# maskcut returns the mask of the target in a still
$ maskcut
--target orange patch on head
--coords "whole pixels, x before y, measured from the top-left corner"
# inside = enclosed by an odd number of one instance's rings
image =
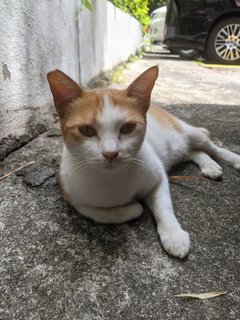
[[[79,126],[84,125],[89,125],[93,126],[96,122],[98,114],[103,111],[104,103],[104,97],[107,95],[112,105],[125,110],[128,117],[127,121],[133,121],[145,125],[146,121],[146,113],[149,107],[151,92],[158,75],[158,67],[154,66],[145,71],[124,90],[105,89],[101,90],[93,90],[87,91],[82,88],[73,80],[59,69],[48,73],[48,80],[53,96],[56,109],[60,117],[61,127],[65,141],[69,134],[72,138],[80,143],[83,138],[78,130]]]
[[[84,92],[81,98],[77,98],[70,103],[67,107],[63,118],[60,118],[61,127],[64,139],[67,144],[77,142],[79,143],[83,141],[84,137],[80,134],[78,128],[81,126],[87,125],[94,126],[94,125],[99,114],[101,114],[103,109],[103,98],[102,94],[100,90],[92,90],[88,91],[84,91]]]
[[[125,111],[128,116],[128,121],[132,122],[131,121],[143,124],[147,123],[146,122],[146,113],[144,109],[139,106],[139,103],[136,98],[130,97],[127,96],[127,91],[125,90],[108,89],[106,92],[112,105],[113,105]]]

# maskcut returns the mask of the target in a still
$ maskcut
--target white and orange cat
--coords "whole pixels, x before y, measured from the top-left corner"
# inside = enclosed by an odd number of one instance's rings
[[[182,229],[174,214],[169,188],[167,172],[172,166],[182,161],[191,160],[199,166],[203,175],[213,179],[217,179],[222,176],[222,169],[210,156],[223,160],[236,169],[240,169],[240,156],[217,146],[209,138],[207,129],[194,127],[185,123],[158,107],[150,106],[151,91],[158,76],[158,67],[154,66],[144,72],[124,90],[117,90],[112,88],[85,90],[65,74],[58,70],[53,71],[48,74],[48,79],[54,99],[56,109],[59,114],[62,132],[65,144],[63,152],[60,172],[65,199],[83,215],[90,218],[99,223],[123,223],[141,216],[143,209],[138,201],[144,199],[154,215],[162,245],[167,252],[175,257],[184,258],[190,250],[190,238],[188,233]]]

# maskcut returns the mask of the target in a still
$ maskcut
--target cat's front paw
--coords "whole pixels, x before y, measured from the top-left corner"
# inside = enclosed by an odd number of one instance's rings
[[[233,167],[235,168],[235,169],[240,171],[240,156],[238,156],[238,158],[235,162]]]
[[[189,252],[191,243],[189,235],[186,231],[183,230],[178,228],[179,229],[172,229],[161,233],[160,236],[161,242],[163,247],[169,254],[178,258],[184,258]]]
[[[213,165],[210,165],[207,167],[201,170],[201,171],[204,176],[214,180],[220,179],[222,177],[223,171],[222,173],[222,168],[217,164]]]
[[[141,216],[143,212],[143,208],[140,204],[136,202],[137,203],[133,203],[127,206],[127,215],[129,219],[128,220],[136,219],[137,218]]]

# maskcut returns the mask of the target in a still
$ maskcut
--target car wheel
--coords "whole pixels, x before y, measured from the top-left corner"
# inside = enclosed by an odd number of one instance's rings
[[[240,18],[234,17],[223,20],[214,26],[208,38],[206,48],[206,58],[211,61],[219,63],[228,64],[240,64]]]
[[[177,54],[182,58],[189,60],[191,60],[199,56],[199,54],[197,50],[191,49],[185,49],[173,48],[175,49],[171,49],[171,52],[175,54]]]

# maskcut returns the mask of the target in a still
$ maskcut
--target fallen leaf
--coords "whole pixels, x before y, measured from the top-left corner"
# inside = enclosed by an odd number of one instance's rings
[[[176,297],[193,298],[200,299],[202,300],[211,298],[226,294],[228,292],[226,291],[214,291],[212,292],[202,293],[198,294],[190,293],[185,294],[181,294],[173,295]]]

